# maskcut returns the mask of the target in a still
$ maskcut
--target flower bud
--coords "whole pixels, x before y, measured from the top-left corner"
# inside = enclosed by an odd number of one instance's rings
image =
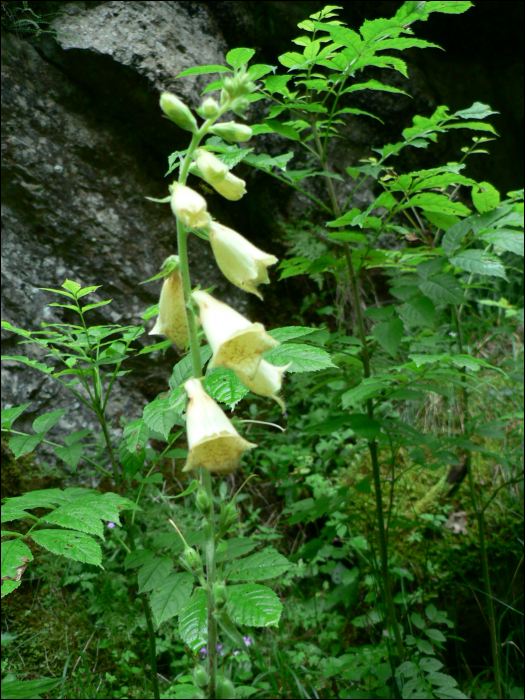
[[[225,123],[216,124],[208,130],[221,138],[222,138],[232,142],[244,142],[249,140],[253,134],[251,127],[233,122],[223,122]]]
[[[233,503],[227,503],[223,502],[221,505],[221,510],[219,518],[219,526],[220,530],[227,531],[232,524],[237,520],[237,509]]]
[[[205,689],[209,682],[209,676],[205,669],[201,666],[197,665],[194,672],[194,676],[197,687],[201,689]]]
[[[219,105],[214,98],[208,97],[210,98],[205,99],[197,111],[203,118],[208,119],[212,119],[216,117],[219,111]]]
[[[227,589],[225,584],[221,581],[216,581],[212,589],[212,596],[214,604],[217,609],[223,608],[227,601]]]
[[[230,108],[237,116],[242,116],[242,114],[247,108],[249,104],[249,100],[243,97],[238,97],[232,101]]]
[[[197,575],[203,571],[202,562],[199,554],[194,548],[190,547],[186,547],[182,556],[181,557],[182,560],[187,566],[191,571]]]
[[[174,214],[183,224],[189,228],[199,228],[206,227],[210,222],[210,217],[207,211],[207,205],[205,199],[199,194],[190,188],[175,181],[170,188],[172,196],[171,203],[171,207]]]
[[[236,696],[235,689],[232,682],[228,678],[222,677],[217,680],[216,689],[216,698],[219,700],[234,699]]]
[[[245,193],[246,195],[245,181],[234,176],[230,171],[222,181],[210,183],[219,194],[231,201],[238,201]]]
[[[178,98],[174,95],[165,91],[161,96],[160,101],[161,108],[166,115],[181,128],[195,133],[197,130],[197,123],[189,108]]]
[[[209,184],[213,186],[222,181],[226,178],[229,172],[228,166],[208,151],[202,148],[195,149],[194,157],[196,165],[203,179]]]
[[[267,267],[278,262],[276,257],[265,253],[253,245],[245,238],[233,230],[212,221],[209,227],[209,238],[218,266],[228,280],[240,288],[256,295],[262,300],[262,296],[258,290],[257,285],[269,282]]]
[[[262,358],[254,378],[250,377],[241,369],[236,369],[235,372],[238,378],[251,392],[274,399],[280,406],[283,412],[285,411],[285,406],[284,402],[277,394],[281,387],[282,380],[282,376],[288,369],[292,363],[291,362],[284,366],[276,367]]]
[[[235,87],[234,79],[228,76],[223,79],[222,84],[223,84],[223,88],[227,93],[231,93],[234,91]]]
[[[203,491],[199,491],[196,498],[196,505],[199,510],[203,515],[207,515],[209,513],[211,502],[207,494]]]

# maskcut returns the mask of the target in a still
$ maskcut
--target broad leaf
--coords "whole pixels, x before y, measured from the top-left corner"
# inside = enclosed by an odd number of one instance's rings
[[[205,378],[203,385],[207,393],[215,400],[227,404],[233,408],[248,392],[248,390],[237,377],[233,370],[225,368],[217,368]]]
[[[81,532],[65,531],[52,529],[48,530],[37,530],[32,533],[32,539],[38,544],[54,554],[61,555],[74,560],[98,566],[103,569],[101,562],[102,554],[100,546],[93,538]]]
[[[81,457],[83,450],[83,446],[80,442],[76,442],[69,446],[59,447],[55,449],[55,453],[59,459],[61,459],[75,470]]]
[[[500,277],[507,280],[505,269],[503,265],[498,258],[490,255],[481,250],[471,250],[462,251],[450,259],[451,264],[455,265],[467,271],[484,275]]]
[[[194,578],[188,573],[170,575],[157,586],[156,585],[150,596],[150,603],[152,611],[158,625],[174,616],[178,615],[190,599],[191,593],[193,589]]]
[[[472,227],[472,223],[469,216],[469,218],[460,221],[449,228],[444,235],[442,241],[442,246],[443,250],[448,257],[460,248],[463,240],[468,234]]]
[[[228,601],[227,606],[232,621],[238,625],[263,626],[278,625],[282,610],[282,605],[277,595],[269,587],[253,584],[241,584],[228,587]]]
[[[44,432],[34,435],[17,435],[9,439],[9,447],[12,451],[16,459],[27,454],[31,453],[44,437],[45,433]]]
[[[228,577],[229,581],[239,580],[250,581],[264,580],[274,578],[284,573],[293,566],[288,560],[273,548],[267,548],[262,551],[247,557],[237,562],[228,570],[230,573]]]
[[[264,356],[267,361],[276,366],[283,366],[292,361],[292,364],[287,371],[291,373],[296,372],[308,372],[317,371],[331,367],[336,367],[333,363],[328,353],[322,349],[301,344],[289,343],[285,343],[282,345],[266,352]]]
[[[139,568],[138,575],[138,593],[147,592],[161,585],[166,579],[174,564],[172,559],[164,556],[161,556],[150,559]]]
[[[472,188],[472,201],[477,210],[482,214],[495,209],[498,205],[500,200],[499,192],[488,182],[482,182]]]
[[[420,283],[419,288],[424,295],[428,297],[433,301],[439,303],[445,303],[460,304],[464,302],[464,295],[459,282],[455,277],[449,274],[442,274]]]
[[[200,586],[194,592],[191,598],[179,614],[179,633],[184,643],[195,653],[206,644],[207,632],[207,610],[206,593]]]
[[[374,326],[372,330],[372,334],[382,348],[394,357],[398,348],[402,338],[403,328],[403,324],[401,320],[397,318],[391,320]]]
[[[1,410],[1,428],[10,428],[16,420],[31,404],[31,402],[25,404],[7,409]]]

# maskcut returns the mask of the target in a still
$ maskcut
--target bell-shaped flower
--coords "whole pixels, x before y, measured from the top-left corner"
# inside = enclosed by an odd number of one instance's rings
[[[216,191],[228,200],[235,201],[239,200],[245,193],[246,195],[245,181],[234,176],[230,171],[223,180],[216,182],[210,182]]]
[[[208,229],[210,241],[218,266],[229,281],[245,291],[255,294],[262,299],[262,294],[257,290],[257,285],[270,282],[266,267],[279,262],[275,256],[266,254],[252,244],[240,234],[216,222],[212,221]]]
[[[197,379],[191,379],[185,382],[184,387],[188,397],[186,420],[189,452],[187,462],[183,471],[187,471],[201,467],[212,473],[225,474],[231,473],[238,465],[241,457],[244,452],[257,446],[241,437],[217,403],[205,392],[201,382]]]
[[[251,323],[240,314],[229,306],[217,300],[208,293],[199,290],[192,293],[192,297],[199,306],[199,315],[207,338],[213,352],[210,367],[219,366],[241,371],[249,380],[255,376],[264,352],[281,344],[266,332],[263,325],[259,323]]]
[[[223,181],[229,172],[228,166],[207,150],[201,148],[195,149],[194,159],[200,175],[207,183],[213,186],[217,183]]]
[[[171,207],[174,214],[187,228],[199,228],[206,227],[210,221],[210,216],[207,210],[207,205],[205,200],[201,195],[190,188],[178,182],[174,182],[170,187],[171,195]]]
[[[159,314],[153,329],[148,333],[151,335],[165,335],[173,342],[182,349],[188,340],[188,334],[181,274],[178,268],[165,277],[159,300]]]
[[[195,133],[197,130],[197,123],[189,108],[178,98],[174,95],[165,91],[161,96],[160,101],[161,108],[167,116],[179,126],[184,129]]]
[[[281,388],[283,374],[291,366],[291,362],[284,366],[276,367],[262,358],[257,371],[253,378],[248,377],[241,369],[235,371],[237,377],[251,392],[274,399],[279,405],[284,413],[285,409],[285,403],[277,394]]]

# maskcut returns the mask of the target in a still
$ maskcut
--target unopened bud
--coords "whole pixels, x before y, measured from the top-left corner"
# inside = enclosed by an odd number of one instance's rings
[[[204,491],[200,491],[197,495],[196,499],[196,503],[197,507],[202,514],[206,515],[209,513],[211,502],[208,496]]]
[[[235,84],[233,79],[230,77],[225,77],[223,80],[223,88],[226,92],[231,93],[233,92],[235,88]]]
[[[226,603],[227,599],[227,592],[226,585],[221,581],[217,581],[213,586],[212,595],[215,607],[219,609],[223,608]]]
[[[194,548],[190,547],[186,547],[183,554],[181,558],[188,568],[197,575],[202,572],[202,562],[199,554]]]
[[[232,142],[242,142],[247,141],[252,137],[253,133],[251,127],[233,122],[226,122],[217,124],[210,128],[209,131],[222,138]]]
[[[201,689],[205,689],[209,682],[209,678],[208,674],[205,669],[201,666],[196,666],[194,673],[194,676],[197,687]]]
[[[207,119],[211,119],[217,116],[219,109],[219,105],[214,98],[209,97],[202,103],[197,111],[203,118]]]
[[[219,700],[228,699],[233,699],[236,697],[235,690],[233,683],[228,679],[224,677],[218,679],[216,686],[216,696]]]
[[[178,98],[174,95],[170,93],[165,92],[161,94],[160,103],[161,108],[168,117],[179,126],[184,129],[195,133],[197,130],[197,123],[189,108]]]

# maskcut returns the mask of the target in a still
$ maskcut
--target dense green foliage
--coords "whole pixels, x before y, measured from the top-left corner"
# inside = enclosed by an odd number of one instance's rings
[[[80,430],[56,444],[45,437],[66,413],[60,410],[38,416],[29,435],[15,428],[29,403],[2,411],[2,428],[12,455],[5,468],[11,482],[1,520],[10,523],[2,549],[2,587],[8,623],[3,664],[5,697],[201,697],[448,698],[523,697],[523,598],[522,329],[523,189],[502,195],[488,182],[477,182],[465,175],[466,159],[481,156],[497,133],[487,120],[495,112],[479,102],[454,113],[440,105],[431,116],[416,116],[399,141],[373,150],[375,154],[336,173],[330,157],[344,148],[347,118],[378,118],[354,106],[352,95],[362,90],[404,92],[379,78],[385,68],[408,76],[405,61],[384,51],[433,46],[415,38],[411,26],[434,12],[460,13],[470,8],[471,2],[406,2],[393,18],[365,22],[358,33],[337,20],[337,7],[329,6],[299,24],[298,48],[279,57],[280,67],[248,64],[256,51],[239,47],[226,56],[227,66],[194,67],[180,75],[221,74],[203,92],[218,95],[240,117],[250,101],[266,100],[268,117],[251,127],[254,135],[273,134],[290,141],[294,150],[274,157],[212,126],[204,146],[231,169],[241,162],[301,191],[311,202],[310,223],[288,224],[282,235],[290,254],[279,264],[280,280],[307,274],[318,287],[296,311],[297,324],[268,331],[280,344],[264,353],[264,360],[289,372],[283,394],[287,411],[250,390],[231,367],[211,367],[212,343],[194,344],[174,367],[167,391],[145,407],[142,418],[109,427],[105,412],[113,383],[125,374],[129,354],[149,354],[152,361],[172,343],[169,339],[137,350],[147,322],[160,311],[157,306],[144,311],[142,326],[90,325],[89,312],[110,301],[86,305],[81,299],[98,289],[67,280],[58,291],[64,309],[78,318],[77,324],[46,324],[37,332],[2,325],[43,349],[39,360],[10,356],[55,378],[96,414],[102,431]],[[242,470],[214,480],[212,500],[204,477],[187,481],[181,469],[187,456],[185,383],[206,366],[203,389],[230,414],[239,433],[259,446],[243,455]],[[395,167],[405,149],[428,149],[450,130],[460,128],[470,140],[456,161],[409,173]],[[36,489],[20,483],[17,465],[41,443],[54,447],[57,465],[24,467],[48,479]],[[198,133],[194,116],[186,106],[173,121],[193,134],[189,150],[169,155],[169,169],[185,183]],[[219,628],[218,654],[210,653],[210,609]],[[216,548],[217,580],[202,576],[210,567],[209,541]],[[365,182],[370,185],[368,207],[357,206]],[[323,180],[326,197],[308,185],[313,177]],[[90,489],[91,479],[103,475],[103,488]],[[195,235],[208,240],[207,228],[196,224]],[[380,273],[386,292],[375,289]],[[155,279],[170,275],[169,265]],[[295,155],[303,167],[292,169]]]

